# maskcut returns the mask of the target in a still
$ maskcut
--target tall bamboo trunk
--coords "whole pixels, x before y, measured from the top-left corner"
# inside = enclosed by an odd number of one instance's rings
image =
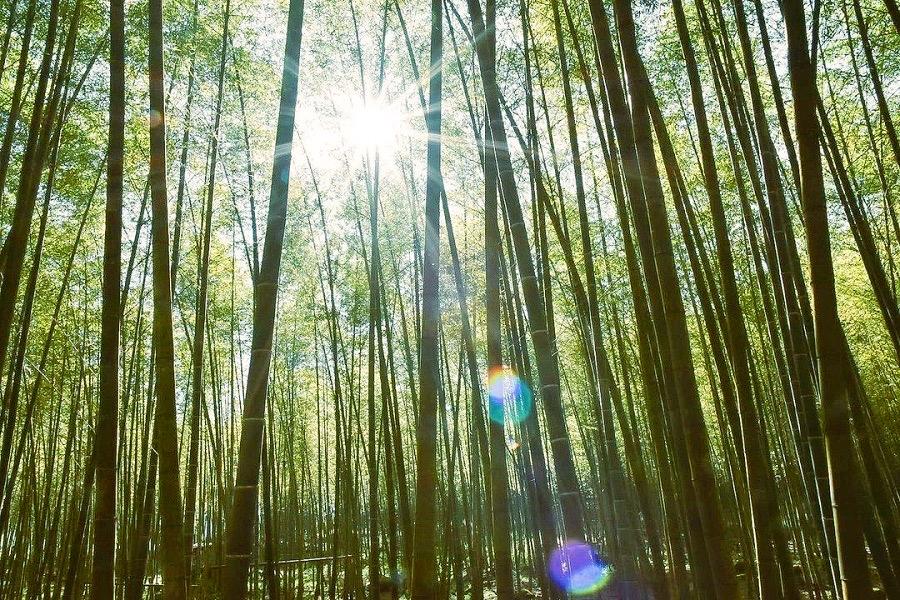
[[[426,163],[425,218],[426,225],[423,268],[421,326],[421,338],[419,354],[419,404],[416,428],[416,509],[414,529],[411,583],[411,597],[415,600],[434,598],[437,588],[436,533],[436,498],[438,483],[437,460],[437,412],[438,396],[441,385],[439,354],[440,304],[439,292],[440,240],[440,196],[443,185],[441,174],[441,114],[443,49],[442,0],[431,0],[431,29],[428,107],[426,122],[428,135]]]
[[[720,184],[704,101],[701,80],[681,0],[673,0],[676,23],[690,83],[692,102],[696,119],[706,190],[710,202],[719,268],[725,299],[726,331],[737,392],[743,451],[750,499],[759,595],[764,598],[781,594],[772,543],[774,538],[773,529],[781,527],[776,500],[769,496],[773,486],[767,460],[763,453],[757,406],[753,394],[749,368],[750,355],[746,327],[739,298],[731,243],[725,211],[720,191]],[[785,584],[784,597],[796,597],[798,593],[793,584],[792,573],[789,569],[783,576]]]
[[[2,284],[0,288],[0,370],[6,364],[13,319],[35,205],[37,192],[45,159],[45,150],[55,114],[50,102],[45,106],[50,78],[51,66],[59,21],[59,0],[52,0],[50,8],[45,44],[34,97],[27,138],[22,154],[20,175],[10,230],[4,243],[0,263],[2,270]]]
[[[569,539],[585,540],[585,523],[580,489],[562,403],[558,359],[549,335],[546,308],[539,288],[511,161],[508,140],[500,104],[500,96],[496,78],[496,65],[489,51],[495,33],[494,28],[495,7],[492,1],[488,2],[485,18],[478,0],[471,0],[467,3],[472,24],[489,123],[497,164],[504,211],[509,221],[516,264],[521,278],[525,308],[527,312],[529,330],[534,348],[540,387],[540,396],[547,421],[552,456],[556,471],[564,531]],[[554,515],[546,507],[540,516],[543,530],[549,532],[556,530]],[[554,537],[544,541],[546,551],[550,551],[559,541]],[[531,425],[537,427],[536,418],[530,418]]]
[[[500,238],[497,219],[497,173],[494,155],[489,146],[484,153],[485,193],[484,207],[485,213],[484,241],[485,263],[485,320],[487,347],[487,365],[489,374],[502,367],[501,315],[499,269]],[[512,556],[510,542],[510,525],[508,487],[508,476],[506,460],[506,439],[504,423],[492,419],[489,423],[490,462],[491,468],[490,474],[492,525],[491,538],[493,547],[498,599],[507,600],[512,598],[513,588]]]
[[[176,409],[175,361],[170,264],[167,185],[166,178],[166,138],[163,49],[163,13],[161,0],[151,0],[149,15],[150,131],[151,144],[150,177],[152,220],[153,295],[154,299],[153,338],[156,348],[156,389],[157,397],[154,427],[154,447],[159,457],[160,554],[163,577],[163,595],[168,600],[179,600],[185,598],[187,593],[182,532],[183,521]]]
[[[266,403],[280,268],[286,217],[292,146],[296,107],[304,0],[291,0],[289,5],[279,111],[266,232],[259,274],[254,285],[254,309],[252,351],[248,373],[233,499],[226,528],[226,552],[223,576],[223,597],[239,599],[246,597],[258,501],[258,489]]]
[[[207,324],[210,257],[213,221],[212,217],[214,200],[220,128],[229,32],[230,0],[226,0],[225,7],[218,76],[218,85],[210,150],[207,194],[202,232],[200,267],[192,356],[191,401],[188,465],[185,496],[185,505],[183,531],[185,559],[185,571],[189,588],[192,583],[192,564],[199,464],[200,420],[204,394],[204,347]]]
[[[807,240],[814,307],[816,346],[819,363],[820,390],[838,555],[843,595],[849,600],[871,597],[871,590],[860,512],[855,454],[850,426],[848,395],[850,391],[851,374],[843,346],[843,333],[837,310],[837,304],[819,139],[820,130],[816,114],[817,87],[815,69],[810,59],[804,6],[799,0],[785,0],[783,7],[787,36],[790,77],[795,106],[795,121],[801,168],[801,195]]]
[[[114,592],[116,514],[118,402],[119,386],[119,342],[121,311],[120,307],[123,173],[124,160],[125,84],[125,13],[124,0],[110,0],[110,69],[109,144],[107,164],[107,191],[104,245],[103,299],[101,321],[101,350],[100,403],[95,442],[98,451],[94,521],[94,546],[91,595],[93,599],[110,598]]]

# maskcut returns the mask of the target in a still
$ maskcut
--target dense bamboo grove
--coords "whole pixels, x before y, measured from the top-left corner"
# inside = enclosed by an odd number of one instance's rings
[[[900,10],[895,0],[434,0],[419,3],[396,0],[0,0],[0,236],[0,599],[385,598],[840,599],[900,598],[900,135]]]

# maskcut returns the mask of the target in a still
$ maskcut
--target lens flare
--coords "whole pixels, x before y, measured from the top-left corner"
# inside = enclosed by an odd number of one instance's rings
[[[548,568],[548,573],[552,581],[561,589],[573,596],[581,596],[595,593],[604,588],[611,580],[613,573],[613,568],[600,558],[596,550],[589,544],[579,541],[569,541],[553,551],[549,559]]]
[[[488,414],[490,419],[499,424],[503,424],[508,417],[515,424],[521,422],[530,415],[533,405],[532,394],[528,385],[511,369],[507,367],[494,369],[489,373],[487,383],[488,397]]]

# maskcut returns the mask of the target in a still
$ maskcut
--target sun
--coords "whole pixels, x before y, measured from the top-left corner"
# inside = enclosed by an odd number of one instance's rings
[[[401,107],[390,103],[383,98],[367,99],[358,98],[344,102],[341,127],[344,138],[355,151],[369,155],[377,154],[384,158],[392,156],[397,149],[401,138],[408,126],[406,117]]]

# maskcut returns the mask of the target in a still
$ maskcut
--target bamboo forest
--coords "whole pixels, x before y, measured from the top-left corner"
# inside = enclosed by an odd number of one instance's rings
[[[0,599],[508,600],[584,598],[598,600],[900,600],[900,6],[892,0],[0,0]]]

